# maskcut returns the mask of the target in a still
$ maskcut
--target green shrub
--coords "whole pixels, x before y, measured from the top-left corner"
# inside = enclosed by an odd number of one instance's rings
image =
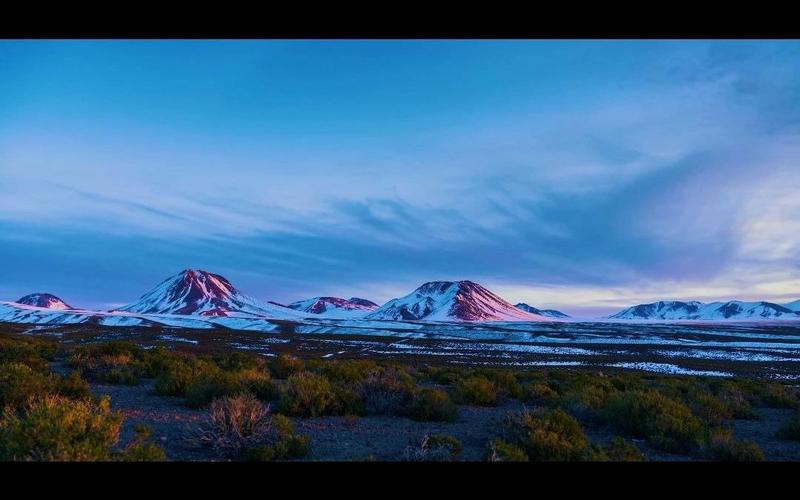
[[[359,393],[367,414],[375,414],[398,415],[406,408],[413,399],[416,387],[412,378],[405,372],[391,367],[389,368],[376,368],[367,373],[359,388]]]
[[[690,406],[694,414],[710,426],[720,426],[729,422],[734,417],[734,412],[732,408],[719,398],[705,391],[697,390],[692,392],[689,398]]]
[[[488,448],[485,457],[486,461],[501,462],[514,462],[529,461],[528,457],[524,450],[518,446],[509,443],[501,439],[494,439],[488,443]]]
[[[764,389],[759,395],[763,404],[772,408],[798,408],[798,395],[796,391],[783,384],[776,382],[764,382]]]
[[[358,384],[363,382],[372,373],[379,369],[376,363],[370,360],[334,360],[326,363],[323,367],[322,372],[326,378],[333,383]]]
[[[64,377],[62,376],[57,378],[56,391],[59,395],[75,399],[86,399],[91,397],[91,392],[90,385],[80,375],[79,371],[72,371],[68,376]]]
[[[493,406],[497,404],[497,388],[493,382],[482,376],[471,376],[456,383],[456,393],[459,401],[469,404],[473,404],[481,406]]]
[[[142,364],[139,359],[143,356],[141,349],[134,344],[122,341],[113,341],[105,343],[82,347],[75,349],[66,364],[80,370],[84,376],[90,380],[102,383],[129,385],[138,385],[140,376],[143,371]]]
[[[439,389],[432,389],[426,388],[419,391],[415,396],[407,412],[408,415],[411,419],[419,421],[444,421],[453,422],[457,419],[458,413],[458,409],[446,392]]]
[[[185,391],[185,405],[196,408],[205,406],[215,399],[225,396],[231,396],[243,393],[250,393],[262,400],[271,400],[274,395],[274,389],[267,371],[251,368],[234,371],[213,371],[202,375],[197,380],[190,382]]]
[[[644,456],[635,444],[624,439],[624,438],[618,436],[614,438],[602,449],[605,459],[612,461],[621,461],[625,462],[634,461],[641,461],[646,460]]]
[[[223,370],[236,372],[237,371],[249,370],[258,371],[263,368],[263,360],[254,355],[237,351],[235,351],[221,355],[215,356],[213,359],[216,365]]]
[[[708,450],[708,455],[715,460],[727,462],[748,462],[763,461],[764,457],[762,452],[758,445],[754,442],[749,440],[740,440],[734,439],[730,431],[726,429],[718,429],[713,432],[710,439]]]
[[[222,370],[211,361],[206,359],[196,358],[187,358],[171,363],[165,367],[165,371],[157,376],[155,386],[155,390],[157,394],[170,396],[185,396],[189,388],[203,381],[212,380],[222,375]]]
[[[123,461],[145,462],[154,461],[162,461],[166,460],[166,452],[162,447],[149,441],[150,436],[152,431],[147,425],[141,424],[135,428],[135,436],[133,440],[116,459]]]
[[[121,413],[111,411],[108,397],[102,398],[98,403],[72,400],[56,395],[48,395],[30,400],[19,413],[7,406],[0,420],[0,460],[67,461],[80,461],[107,460],[111,458],[112,448],[118,441],[120,428],[123,417]]]
[[[589,444],[578,422],[570,415],[559,409],[550,409],[540,408],[532,411],[527,410],[510,415],[505,422],[504,429],[507,440],[511,443],[517,445],[525,451],[530,460],[541,461],[559,461],[578,460],[583,458]]]
[[[279,414],[272,415],[272,423],[273,433],[271,437],[266,443],[255,446],[247,450],[246,454],[246,458],[251,461],[262,461],[285,460],[296,459],[305,457],[310,452],[309,440],[307,436],[299,436],[294,434],[294,429],[290,420],[286,417]]]
[[[48,393],[51,389],[50,379],[40,372],[36,371],[25,364],[14,362],[10,362],[0,364],[0,409],[7,405],[17,408],[22,407],[32,396],[40,396]]]
[[[665,396],[658,391],[652,389],[645,391],[638,390],[622,393],[611,398],[606,405],[603,413],[607,421],[622,430],[646,439],[654,446],[669,452],[683,453],[695,451],[707,438],[707,428],[682,402]]]
[[[789,418],[780,428],[776,434],[779,439],[787,440],[800,441],[800,412],[797,412]]]
[[[9,363],[14,362],[24,364],[36,371],[44,373],[49,373],[49,362],[53,360],[56,352],[56,347],[52,344],[38,339],[28,338],[23,339],[13,338],[0,338],[0,363]]]
[[[289,376],[287,393],[280,401],[280,411],[287,414],[311,417],[321,415],[334,406],[335,400],[334,391],[329,381],[324,377],[311,372],[299,372]]]
[[[533,403],[542,404],[548,403],[558,398],[558,394],[551,388],[547,385],[542,383],[532,383],[527,387],[525,399]]]
[[[297,358],[286,354],[282,354],[273,360],[270,367],[274,376],[279,379],[286,379],[293,374],[303,370],[303,362]]]

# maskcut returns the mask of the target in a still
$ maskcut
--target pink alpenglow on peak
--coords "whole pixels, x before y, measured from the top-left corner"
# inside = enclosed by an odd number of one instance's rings
[[[145,314],[172,314],[210,316],[252,315],[270,318],[298,318],[297,312],[278,305],[263,303],[238,291],[228,280],[219,275],[200,270],[187,269],[167,279],[143,296],[135,303],[117,310]]]
[[[471,281],[435,281],[424,284],[407,296],[391,300],[373,312],[365,316],[365,319],[384,320],[466,321],[554,321],[554,319],[525,311],[519,309],[482,286]]]
[[[31,306],[59,310],[67,310],[74,309],[58,297],[48,293],[34,293],[25,296],[16,301],[16,303]]]
[[[286,306],[295,310],[328,317],[347,318],[356,318],[364,315],[378,308],[378,305],[365,299],[356,298],[346,299],[335,297],[316,297],[309,299],[292,303]]]

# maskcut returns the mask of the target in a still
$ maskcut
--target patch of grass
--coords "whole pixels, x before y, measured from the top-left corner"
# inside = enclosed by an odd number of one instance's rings
[[[120,427],[123,419],[122,414],[110,411],[110,400],[106,397],[97,402],[73,400],[57,395],[47,395],[30,400],[19,412],[7,406],[0,419],[0,460],[67,461],[83,461],[108,460],[112,458],[112,447],[118,442]]]
[[[438,421],[453,422],[457,420],[458,414],[457,406],[453,403],[448,394],[444,390],[425,388],[417,392],[407,411],[407,416],[413,420],[422,421]]]
[[[539,461],[564,461],[579,460],[583,458],[588,449],[589,443],[581,428],[580,424],[570,415],[559,409],[550,409],[540,408],[535,410],[526,410],[510,415],[504,425],[505,436],[507,441],[522,448],[530,460]]]
[[[611,398],[602,411],[607,421],[621,430],[646,439],[654,446],[665,451],[679,453],[690,453],[696,451],[707,438],[708,429],[702,421],[695,416],[687,406],[680,401],[667,397],[657,390],[651,389],[646,391],[636,390],[619,394]]]

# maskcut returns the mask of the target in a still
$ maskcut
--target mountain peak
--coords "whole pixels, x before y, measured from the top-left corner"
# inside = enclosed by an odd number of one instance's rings
[[[478,283],[468,280],[459,281],[433,281],[425,283],[406,296],[392,300],[366,316],[367,319],[373,319],[451,321],[543,321],[547,318],[518,309]]]
[[[44,308],[61,310],[74,309],[67,304],[57,296],[47,293],[34,293],[25,296],[16,301],[17,303],[27,305]]]
[[[278,310],[278,306],[263,304],[241,293],[223,276],[202,270],[188,268],[166,279],[134,303],[119,309],[123,311],[151,314],[179,314],[209,316],[226,316],[239,313],[271,317]],[[292,312],[282,307],[285,312]]]
[[[325,315],[329,317],[356,317],[378,308],[378,305],[368,300],[356,298],[346,299],[328,296],[320,296],[292,303],[287,306],[292,309],[309,313]]]

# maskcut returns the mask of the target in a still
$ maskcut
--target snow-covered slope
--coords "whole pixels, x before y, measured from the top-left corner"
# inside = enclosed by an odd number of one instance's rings
[[[48,293],[34,293],[25,296],[16,301],[17,303],[21,304],[50,309],[61,310],[74,309],[58,297]]]
[[[547,317],[558,318],[569,318],[570,316],[566,314],[556,310],[549,309],[541,310],[535,307],[529,305],[525,303],[518,303],[514,306],[519,309],[530,313],[539,315]]]
[[[800,300],[798,300],[785,304],[783,304],[783,306],[791,310],[796,312],[800,312]]]
[[[378,305],[370,301],[364,299],[352,298],[348,300],[336,297],[316,297],[309,299],[292,303],[287,306],[292,309],[303,312],[324,316],[324,317],[348,319],[361,317],[378,308]]]
[[[609,317],[611,319],[644,319],[667,320],[753,320],[776,319],[800,319],[800,314],[780,305],[767,302],[749,302],[735,301],[704,303],[696,301],[660,301],[653,303],[639,305],[627,308]]]
[[[415,320],[438,321],[550,321],[550,318],[520,310],[480,285],[470,281],[437,281],[424,284],[408,295],[390,301],[365,317],[370,320]]]
[[[119,311],[147,314],[168,314],[214,316],[234,316],[251,315],[269,318],[288,319],[300,319],[302,315],[291,309],[274,304],[263,303],[238,291],[228,280],[219,275],[200,270],[187,269],[165,280],[134,303],[119,309]]]

